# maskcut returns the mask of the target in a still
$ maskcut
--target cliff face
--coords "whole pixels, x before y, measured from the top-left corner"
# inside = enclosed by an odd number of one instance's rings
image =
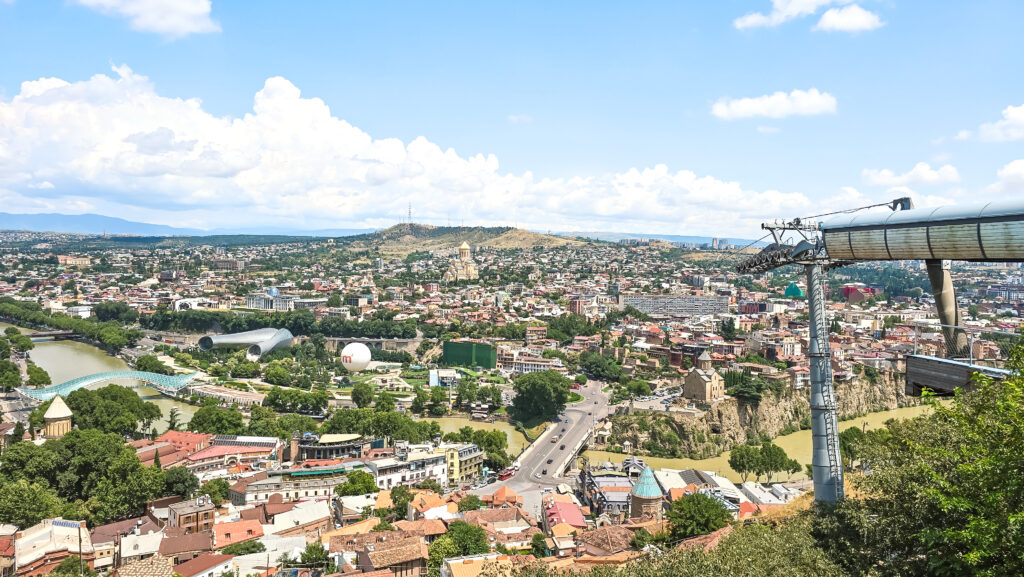
[[[690,414],[640,411],[630,414],[617,415],[612,418],[612,433],[609,440],[609,447],[620,447],[627,440],[636,453],[657,456],[703,458],[714,456],[754,436],[767,436],[771,438],[809,427],[810,407],[809,401],[810,387],[797,391],[788,389],[777,397],[767,391],[757,407],[731,399],[719,403],[698,417]],[[837,384],[837,400],[839,419],[845,419],[864,414],[918,404],[919,400],[905,395],[902,373],[880,372],[874,384],[862,375],[854,380]]]

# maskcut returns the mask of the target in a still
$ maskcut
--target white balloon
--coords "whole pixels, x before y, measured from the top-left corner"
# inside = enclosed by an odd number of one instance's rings
[[[341,360],[344,367],[351,372],[359,372],[366,369],[371,360],[371,353],[368,347],[362,343],[350,343],[343,348],[341,355]]]

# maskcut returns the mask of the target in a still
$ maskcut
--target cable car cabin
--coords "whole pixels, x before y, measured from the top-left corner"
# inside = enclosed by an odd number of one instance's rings
[[[968,391],[973,387],[972,376],[977,372],[999,379],[1003,379],[1010,374],[1009,370],[979,365],[974,365],[966,362],[923,355],[906,355],[906,378],[905,391],[908,396],[921,396],[922,390],[926,388],[940,395],[951,395],[957,387]]]

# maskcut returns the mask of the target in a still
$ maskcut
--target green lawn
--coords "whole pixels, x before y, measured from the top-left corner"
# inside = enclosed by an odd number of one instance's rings
[[[568,403],[576,403],[582,401],[583,399],[582,395],[579,394],[575,392],[570,392]]]

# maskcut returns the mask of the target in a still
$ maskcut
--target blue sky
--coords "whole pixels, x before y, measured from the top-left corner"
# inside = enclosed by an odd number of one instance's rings
[[[415,220],[434,223],[513,224],[538,229],[701,234],[755,238],[760,220],[853,207],[911,194],[920,206],[1014,197],[1024,192],[1024,82],[1019,73],[1024,47],[1024,2],[764,0],[717,2],[443,2],[233,2],[197,0],[0,0],[0,203],[7,212],[90,212],[179,226],[388,226],[402,217],[411,202]]]

